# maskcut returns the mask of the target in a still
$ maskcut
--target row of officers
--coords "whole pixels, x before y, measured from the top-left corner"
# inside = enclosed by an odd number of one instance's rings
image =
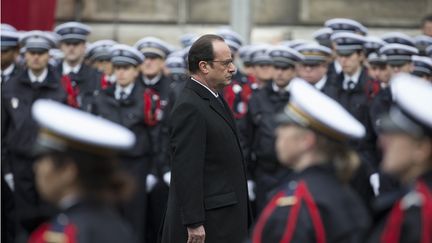
[[[165,209],[170,179],[169,131],[168,126],[170,110],[188,80],[187,63],[188,50],[198,37],[186,35],[182,40],[185,48],[177,52],[162,40],[152,37],[143,38],[132,47],[105,40],[85,46],[91,28],[81,23],[69,22],[58,26],[55,30],[56,35],[39,31],[33,31],[20,35],[9,26],[2,26],[2,98],[1,102],[2,122],[2,161],[2,204],[14,210],[2,210],[2,216],[8,220],[3,240],[23,242],[36,228],[57,211],[41,199],[36,189],[33,167],[37,158],[33,148],[38,136],[39,126],[31,114],[32,105],[39,99],[50,99],[107,119],[126,127],[134,133],[136,141],[132,147],[120,153],[121,167],[135,179],[136,187],[131,199],[117,205],[117,211],[132,227],[132,231],[139,242],[156,242]],[[275,115],[284,111],[288,102],[295,100],[292,87],[299,77],[336,101],[365,127],[364,135],[346,141],[359,157],[358,167],[346,182],[359,197],[352,204],[363,230],[367,230],[370,222],[368,215],[375,211],[374,203],[377,195],[383,195],[378,216],[385,214],[390,206],[404,193],[398,179],[381,171],[382,151],[377,145],[377,138],[382,133],[383,115],[389,112],[392,104],[396,99],[390,80],[399,72],[411,73],[426,80],[432,78],[432,62],[428,56],[432,48],[432,41],[425,37],[419,41],[400,33],[390,33],[383,39],[367,37],[367,29],[356,21],[345,19],[334,19],[326,22],[326,27],[315,35],[317,43],[300,43],[293,41],[276,46],[264,45],[244,46],[238,34],[228,29],[220,29],[217,34],[224,38],[237,62],[244,68],[235,72],[231,84],[220,91],[236,120],[247,165],[249,198],[253,205],[253,213],[262,232],[253,231],[253,242],[277,242],[282,238],[268,238],[284,232],[287,213],[295,203],[295,194],[313,207],[308,198],[292,188],[286,191],[287,197],[271,199],[275,189],[290,182],[294,176],[292,168],[283,164],[276,150],[276,127],[286,123],[276,119]],[[312,217],[312,222],[301,222],[309,225],[296,224],[298,229],[325,231],[330,235],[332,230],[342,231],[351,219],[339,218],[340,222],[324,222],[324,226],[316,225],[315,214],[300,211],[300,217]],[[430,140],[430,117],[419,126],[423,129],[408,128],[408,136],[413,129]],[[338,235],[333,238],[327,238],[329,242],[361,242],[366,233],[353,241]],[[323,178],[322,187],[310,192],[316,200],[316,193],[332,195]],[[292,237],[292,242],[325,242],[312,234],[312,239]],[[314,93],[311,97],[303,95],[302,102],[320,107],[321,103],[314,103]],[[350,206],[350,202],[337,206],[336,198],[328,197],[329,203],[340,208]],[[49,116],[56,125],[65,122],[61,116]],[[404,126],[417,122],[416,114],[412,114]],[[429,231],[418,226],[418,232],[411,233],[416,237]],[[340,129],[351,129],[348,122],[335,125]],[[276,217],[276,226],[262,226],[271,221],[272,215]],[[430,211],[430,205],[425,204],[418,216]],[[289,206],[276,215],[272,211],[279,206]],[[421,98],[408,91],[413,99]],[[78,121],[73,126],[86,126]],[[58,45],[62,53],[53,51]],[[401,241],[407,235],[401,233]],[[327,149],[342,149],[337,146]],[[308,206],[304,210],[314,211]],[[350,230],[343,233],[353,235]],[[334,226],[327,229],[327,223]],[[360,228],[352,228],[352,233]]]

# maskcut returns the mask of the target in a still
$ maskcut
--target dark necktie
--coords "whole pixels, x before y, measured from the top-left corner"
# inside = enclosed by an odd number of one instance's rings
[[[122,101],[126,99],[127,97],[126,93],[123,89],[120,93],[120,100],[122,100]]]

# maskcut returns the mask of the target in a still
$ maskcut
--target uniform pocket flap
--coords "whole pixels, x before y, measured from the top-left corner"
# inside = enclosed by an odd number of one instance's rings
[[[222,194],[206,197],[204,200],[205,209],[209,210],[223,207],[233,205],[238,203],[235,192],[230,192],[228,193]]]

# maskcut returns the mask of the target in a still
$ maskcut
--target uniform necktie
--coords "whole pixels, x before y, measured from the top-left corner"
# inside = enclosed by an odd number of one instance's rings
[[[127,97],[126,93],[123,89],[120,93],[120,100],[125,100]]]

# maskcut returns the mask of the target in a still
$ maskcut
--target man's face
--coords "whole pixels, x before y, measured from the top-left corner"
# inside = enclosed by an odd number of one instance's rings
[[[86,50],[85,43],[82,41],[78,42],[71,42],[73,43],[66,42],[62,42],[60,46],[61,51],[64,53],[64,59],[68,62],[78,62],[84,57],[85,51]]]
[[[358,71],[362,64],[363,58],[363,54],[361,54],[357,52],[354,52],[348,55],[342,55],[338,54],[337,57],[337,61],[341,64],[343,72],[348,75],[351,76],[355,74]]]
[[[123,66],[114,66],[114,72],[116,79],[116,83],[123,87],[127,86],[135,81],[139,73],[138,67],[136,67],[132,65],[127,65]]]
[[[231,51],[226,43],[222,41],[214,41],[212,45],[213,45],[214,59],[208,62],[208,69],[207,80],[211,83],[210,85],[217,89],[221,89],[231,83],[232,77],[236,69],[235,65],[234,65],[232,56]]]
[[[268,64],[257,64],[259,65],[254,65],[254,70],[255,76],[258,80],[263,81],[267,81],[272,79],[274,70],[272,65]]]
[[[429,36],[431,36],[432,38],[432,22],[430,21],[426,21],[423,26],[422,29],[423,34]]]
[[[113,66],[111,62],[106,60],[102,60],[100,61],[95,61],[92,66],[98,70],[99,71],[107,75],[111,75],[113,72]]]
[[[274,66],[273,75],[273,80],[277,86],[282,87],[284,87],[289,84],[289,83],[296,75],[296,70],[294,66],[288,66],[284,67]]]
[[[401,65],[390,64],[390,67],[392,75],[394,75],[400,73],[409,73],[413,72],[414,68],[412,62],[407,62]]]
[[[25,54],[25,58],[27,67],[32,70],[37,71],[39,71],[43,69],[48,66],[49,56],[48,51],[40,52],[27,51]]]
[[[144,61],[141,65],[140,68],[142,73],[147,77],[152,78],[156,76],[162,72],[164,67],[164,59],[161,58],[163,57],[150,56],[148,57],[146,57]]]
[[[304,153],[304,145],[300,142],[304,137],[306,131],[303,129],[293,125],[281,125],[276,130],[276,150],[278,159],[283,166],[291,167],[295,166],[294,164],[299,157]]]
[[[10,49],[3,51],[2,49],[1,54],[1,65],[2,69],[6,68],[12,64],[15,61],[18,54],[18,53],[17,49]]]
[[[322,79],[327,72],[327,65],[326,63],[322,63],[320,64],[312,65],[300,64],[298,70],[298,76],[313,85],[315,84]]]

